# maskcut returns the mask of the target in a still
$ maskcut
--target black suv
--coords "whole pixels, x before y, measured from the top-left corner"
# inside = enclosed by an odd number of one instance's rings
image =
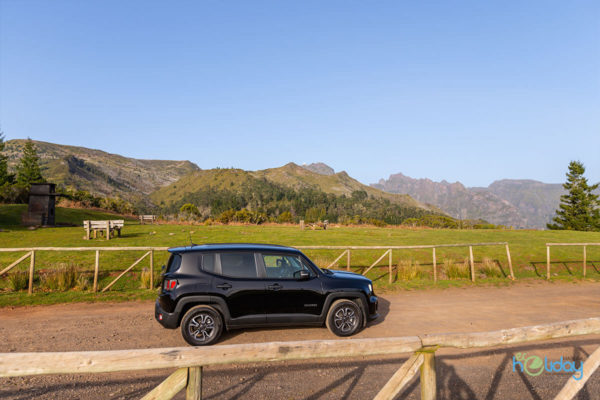
[[[372,282],[361,275],[319,268],[297,249],[283,246],[255,244],[209,244],[170,248],[171,255],[163,275],[162,288],[155,306],[155,317],[164,327],[174,329],[181,325],[183,338],[191,345],[209,345],[217,341],[224,329],[251,327],[298,325],[326,325],[330,331],[339,336],[350,336],[362,329],[368,320],[377,318],[378,300],[373,291]]]

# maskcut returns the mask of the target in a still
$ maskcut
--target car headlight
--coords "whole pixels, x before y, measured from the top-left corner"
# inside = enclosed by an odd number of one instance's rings
[[[368,286],[369,292],[370,294],[373,293],[373,288],[371,283],[369,283]]]

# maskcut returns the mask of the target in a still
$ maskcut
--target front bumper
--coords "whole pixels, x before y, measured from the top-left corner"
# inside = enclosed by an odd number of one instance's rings
[[[377,319],[379,317],[378,310],[378,297],[374,295],[370,295],[368,300],[369,302],[368,306],[369,314],[367,318],[370,321]]]
[[[176,313],[170,313],[166,312],[162,309],[158,300],[155,303],[155,319],[164,327],[170,329],[174,329],[178,327],[179,323],[179,315]]]

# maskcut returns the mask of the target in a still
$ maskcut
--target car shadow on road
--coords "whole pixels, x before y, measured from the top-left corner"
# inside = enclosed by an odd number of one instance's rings
[[[251,328],[247,328],[240,330],[236,329],[223,332],[220,343],[226,342],[242,334],[249,332],[272,331],[273,333],[273,337],[279,337],[275,332],[283,330],[288,331],[292,330],[319,329],[324,329],[323,327],[313,326],[291,326],[289,327],[273,327]],[[379,315],[377,319],[368,322],[365,329],[369,329],[369,327],[383,323],[390,310],[391,303],[387,300],[385,298],[379,297],[378,311]],[[332,340],[337,337],[332,336]]]

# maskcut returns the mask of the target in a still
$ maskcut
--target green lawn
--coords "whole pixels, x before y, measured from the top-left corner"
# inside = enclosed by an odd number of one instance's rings
[[[234,242],[269,243],[287,245],[350,245],[369,246],[466,243],[483,242],[509,242],[516,279],[541,279],[545,278],[546,242],[600,242],[600,232],[586,232],[505,230],[468,230],[412,229],[362,227],[333,227],[327,230],[301,230],[296,226],[238,226],[140,225],[134,221],[127,221],[121,237],[108,241],[103,239],[83,240],[84,232],[78,222],[89,217],[94,219],[115,218],[111,215],[99,216],[96,212],[63,209],[58,211],[59,221],[71,221],[79,226],[29,230],[4,222],[14,220],[14,206],[0,206],[0,221],[4,230],[0,234],[0,247],[30,247],[49,246],[72,247],[101,246],[177,246],[189,244],[191,236],[194,243]],[[431,250],[393,250],[393,265],[402,261],[403,267],[392,285],[388,285],[387,256],[368,275],[380,290],[433,287]],[[474,248],[478,284],[509,284],[504,276],[508,271],[504,246]],[[94,252],[42,252],[36,252],[36,271],[45,272],[62,265],[75,265],[90,277],[94,266]],[[552,248],[552,280],[581,280],[582,247]],[[0,277],[0,305],[69,301],[95,301],[105,295],[60,293],[34,295],[23,301],[19,295],[9,290],[8,279]],[[100,252],[101,288],[144,253],[144,252]],[[471,285],[469,279],[446,279],[444,264],[462,264],[468,256],[468,248],[439,248],[436,253],[438,266],[442,271],[438,287]],[[138,289],[141,269],[148,266],[147,258],[114,286],[115,298],[154,297],[153,291]],[[373,263],[384,251],[352,251],[351,265],[353,270],[360,272]],[[588,247],[588,280],[600,280],[600,247]],[[340,254],[342,250],[305,250],[306,254],[320,266],[326,266]],[[0,270],[25,253],[0,253]],[[495,278],[478,270],[483,266],[484,258],[488,258],[488,267],[504,273]],[[167,252],[156,252],[155,267],[162,265],[168,256]],[[39,283],[39,278],[37,273],[34,290],[43,291]],[[29,263],[27,259],[18,268],[25,271]],[[346,257],[342,257],[338,268],[345,268]],[[413,263],[408,268],[405,263]]]

